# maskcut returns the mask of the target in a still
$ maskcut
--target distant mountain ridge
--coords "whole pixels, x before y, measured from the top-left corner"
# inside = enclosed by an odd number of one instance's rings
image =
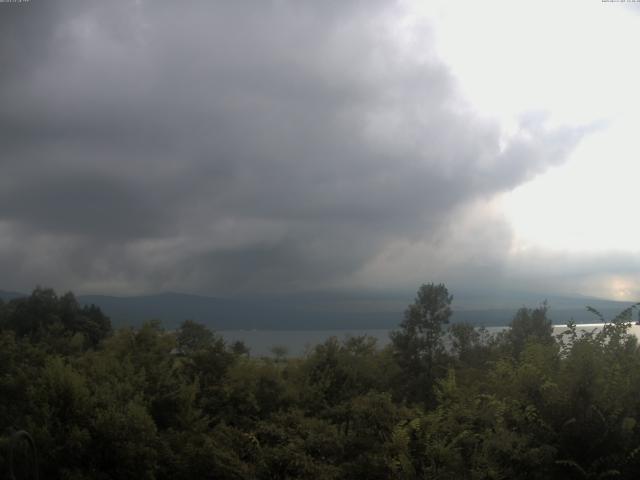
[[[189,319],[201,322],[216,330],[320,330],[343,329],[385,329],[396,328],[402,320],[404,310],[411,300],[398,296],[391,301],[386,297],[350,297],[346,295],[312,295],[284,297],[237,299],[229,299],[177,293],[160,294],[125,297],[101,295],[77,295],[80,304],[94,304],[100,307],[111,319],[115,326],[138,325],[149,319],[159,319],[166,328],[175,328],[184,320]],[[502,305],[485,308],[478,304],[478,299],[461,297],[459,301],[454,296],[452,321],[488,326],[502,326],[509,323],[520,306],[536,307],[540,302],[526,296],[502,301]],[[632,303],[581,297],[550,297],[548,301],[550,308],[550,317],[555,324],[564,324],[572,318],[578,323],[589,323],[597,321],[596,317],[585,309],[587,305],[597,308],[607,319],[612,318]],[[0,290],[0,298],[6,301],[27,295],[22,293]]]
[[[8,301],[13,299],[22,297],[26,296],[26,294],[18,292],[0,290],[0,298],[4,301]]]

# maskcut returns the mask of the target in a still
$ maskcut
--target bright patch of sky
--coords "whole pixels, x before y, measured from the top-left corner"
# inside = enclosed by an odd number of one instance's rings
[[[640,16],[638,10],[622,3],[602,2],[598,0],[521,2],[506,1],[460,2],[440,1],[432,2],[406,1],[407,23],[415,24],[426,18],[435,30],[436,51],[455,76],[465,97],[479,113],[500,120],[506,136],[512,133],[516,120],[532,114],[544,116],[548,125],[587,125],[593,127],[566,162],[499,196],[496,203],[513,228],[511,256],[514,261],[531,251],[551,255],[605,255],[609,253],[640,254],[640,227],[636,214],[640,196],[640,63],[637,59],[640,42]],[[638,275],[607,275],[577,287],[586,293],[622,299],[629,298],[638,291]]]

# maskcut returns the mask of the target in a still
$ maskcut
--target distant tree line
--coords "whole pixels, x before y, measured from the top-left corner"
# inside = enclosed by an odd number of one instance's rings
[[[495,336],[466,324],[449,324],[452,297],[444,285],[427,284],[420,289],[387,347],[379,349],[372,337],[329,338],[302,357],[254,358],[242,342],[230,344],[198,322],[185,321],[177,331],[165,331],[158,321],[149,321],[139,328],[112,329],[108,318],[96,307],[79,305],[72,293],[58,296],[52,290],[38,288],[28,297],[0,303],[0,476],[8,474],[11,431],[29,431],[38,449],[40,478],[59,479],[534,479],[640,478],[640,351],[636,337],[628,333],[632,309],[627,310],[597,331],[580,334],[571,322],[564,334],[554,337],[546,305],[518,310],[509,329]],[[15,456],[15,469],[28,458]]]

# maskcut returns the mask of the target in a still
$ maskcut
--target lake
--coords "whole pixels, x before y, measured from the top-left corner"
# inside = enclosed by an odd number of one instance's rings
[[[299,356],[304,355],[306,351],[334,336],[341,340],[350,337],[368,335],[375,338],[379,347],[384,347],[390,342],[389,333],[393,330],[387,329],[359,329],[357,330],[286,330],[282,331],[274,330],[222,330],[217,332],[228,342],[241,340],[249,347],[252,356],[272,356],[271,349],[275,346],[286,347],[288,356]],[[577,324],[578,330],[590,331],[596,328],[601,328],[603,324]],[[629,331],[640,338],[640,326],[633,324]],[[500,327],[485,327],[491,333],[497,333],[509,327],[498,326]],[[555,325],[554,335],[566,330],[566,325]]]

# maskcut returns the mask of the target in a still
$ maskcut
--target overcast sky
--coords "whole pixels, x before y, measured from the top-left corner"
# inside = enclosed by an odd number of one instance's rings
[[[640,226],[636,218],[640,197],[640,68],[637,60],[640,41],[640,15],[635,5],[597,0],[449,2],[352,0],[170,1],[32,0],[26,3],[0,3],[0,289],[29,290],[38,284],[85,293],[128,294],[167,291],[220,295],[336,290],[413,291],[422,282],[447,282],[453,289],[506,288],[545,293],[578,293],[620,299],[640,298]]]

